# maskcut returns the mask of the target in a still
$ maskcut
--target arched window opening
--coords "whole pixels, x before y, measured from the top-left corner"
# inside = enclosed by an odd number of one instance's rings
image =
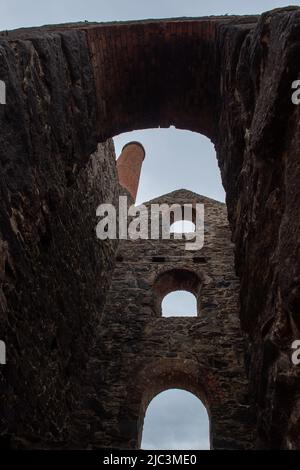
[[[183,290],[178,290],[169,294],[165,296],[162,302],[162,317],[176,317],[181,316],[192,317],[197,316],[197,300],[194,294]]]
[[[194,316],[200,314],[200,302],[201,280],[197,274],[191,270],[183,269],[173,269],[160,273],[153,286],[153,288],[156,298],[157,311],[164,316]],[[169,297],[169,293],[174,295]]]
[[[207,410],[200,400],[193,394],[185,390],[173,389],[169,389],[156,396],[150,403],[146,411],[143,428],[141,448],[151,450],[171,449],[190,450],[207,450],[210,448],[209,437],[209,420]]]
[[[185,220],[181,220],[173,223],[170,228],[170,233],[178,233],[182,234],[187,233],[194,233],[195,231],[195,224],[191,221]]]
[[[150,200],[160,195],[169,193],[179,188],[185,188],[198,193],[201,187],[201,194],[217,200],[224,201],[225,195],[222,183],[214,146],[208,138],[198,133],[173,127],[167,128],[157,128],[137,130],[123,133],[114,137],[114,141],[117,157],[119,156],[124,145],[131,141],[138,141],[142,143],[146,150],[147,155],[143,163],[136,204],[140,204]]]

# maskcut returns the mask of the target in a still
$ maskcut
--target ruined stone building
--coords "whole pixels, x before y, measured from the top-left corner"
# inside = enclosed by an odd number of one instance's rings
[[[0,35],[0,79],[6,83],[6,105],[0,105],[0,338],[6,343],[7,365],[0,365],[0,446],[14,448],[139,448],[145,409],[158,392],[173,387],[188,389],[202,400],[210,416],[211,447],[215,449],[300,448],[300,367],[291,362],[291,344],[300,337],[300,239],[299,235],[300,167],[298,154],[300,141],[300,109],[291,101],[292,83],[299,78],[300,32],[300,7],[288,7],[258,16],[193,18],[101,24],[83,23],[11,31]],[[126,145],[116,165],[112,137],[124,131],[172,125],[204,134],[214,143],[226,196],[226,205],[182,189],[145,203],[202,203],[205,207],[205,245],[200,251],[184,251],[185,240],[98,240],[96,236],[96,208],[102,203],[118,204],[119,194],[127,194],[134,201],[144,153],[138,142]],[[163,318],[160,305],[165,294],[178,289],[188,290],[197,297],[198,315],[194,317]]]
[[[253,430],[247,378],[245,373],[243,347],[238,316],[239,308],[239,283],[234,271],[233,250],[225,205],[186,190],[179,190],[147,202],[146,208],[153,204],[178,204],[181,208],[186,204],[203,204],[205,209],[205,242],[203,248],[196,251],[185,250],[186,239],[121,240],[118,248],[115,267],[93,353],[91,381],[102,370],[101,404],[106,411],[102,430],[97,435],[97,445],[131,448],[140,446],[144,413],[151,399],[160,392],[170,388],[182,388],[192,392],[201,399],[207,408],[210,418],[211,444],[213,448],[247,448],[253,446]],[[161,305],[163,299],[169,292],[183,290],[193,293],[197,299],[197,317],[162,318]],[[136,193],[133,174],[137,176],[140,172],[130,171],[130,162],[135,169],[137,161],[142,161],[142,150],[134,143],[126,146],[118,161],[123,162],[126,157],[127,166],[118,165],[120,179],[126,188],[131,188],[132,201]],[[93,357],[97,357],[96,368]]]

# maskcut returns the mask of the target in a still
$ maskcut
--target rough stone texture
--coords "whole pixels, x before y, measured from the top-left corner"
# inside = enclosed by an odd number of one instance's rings
[[[248,349],[247,361],[252,393],[257,403],[259,440],[257,445],[263,447],[300,449],[300,403],[299,399],[300,369],[291,363],[291,343],[300,337],[299,324],[300,274],[300,228],[299,224],[300,178],[299,150],[300,134],[300,109],[291,103],[291,83],[299,77],[300,31],[300,8],[292,8],[285,12],[280,10],[265,14],[260,19],[255,29],[249,35],[237,34],[233,38],[229,28],[223,27],[219,35],[219,43],[224,45],[221,70],[229,69],[228,73],[222,73],[222,94],[224,98],[220,121],[220,137],[216,147],[227,197],[227,203],[234,241],[236,245],[236,267],[241,280],[241,316],[242,328],[246,332]]]
[[[70,415],[78,406],[79,393],[85,381],[85,369],[89,356],[89,347],[104,301],[110,278],[110,272],[113,267],[116,242],[107,240],[101,243],[96,239],[95,226],[97,204],[103,202],[115,203],[118,192],[116,181],[113,143],[109,141],[105,144],[99,144],[97,151],[92,155],[84,170],[80,172],[73,186],[67,189],[58,209],[50,212],[45,202],[43,208],[48,218],[47,230],[35,247],[37,252],[29,256],[24,248],[14,251],[14,238],[5,226],[2,235],[2,245],[5,249],[1,275],[2,302],[1,309],[1,335],[7,344],[7,365],[1,368],[1,423],[2,445],[20,448],[35,448],[51,446],[62,447],[70,440]],[[22,226],[22,213],[14,212],[16,219],[16,239],[22,243],[22,236],[28,225]]]
[[[90,361],[88,383],[96,389],[95,397],[101,404],[102,418],[89,442],[94,447],[106,446],[128,448],[139,448],[145,411],[151,399],[160,392],[169,388],[183,388],[195,393],[207,407],[210,418],[211,445],[213,449],[245,449],[253,446],[254,439],[253,412],[248,394],[248,383],[244,367],[244,352],[239,320],[239,284],[234,271],[233,250],[225,205],[185,190],[179,190],[151,201],[146,204],[190,204],[203,203],[205,210],[205,243],[203,249],[196,251],[185,250],[186,240],[121,240],[117,254],[117,261],[96,341],[92,351],[93,357]],[[198,317],[162,318],[161,313],[161,301],[166,294],[178,289],[192,291],[198,298]],[[96,423],[98,411],[96,407],[94,423]],[[101,387],[101,398],[96,393]]]
[[[300,109],[291,103],[291,82],[299,78],[300,28],[300,8],[289,7],[264,14],[260,17],[223,17],[150,21],[125,23],[64,25],[3,33],[0,38],[0,78],[7,83],[7,105],[0,107],[1,194],[0,209],[0,303],[1,339],[7,340],[9,364],[1,369],[1,432],[3,444],[12,436],[29,448],[36,442],[44,446],[70,446],[77,426],[67,423],[67,416],[74,413],[72,394],[80,396],[84,387],[78,385],[79,370],[78,359],[67,369],[61,366],[69,356],[80,358],[83,369],[87,362],[90,337],[79,338],[80,325],[87,324],[95,331],[101,318],[101,301],[95,297],[108,286],[113,263],[112,246],[94,251],[98,245],[94,238],[94,211],[104,193],[112,200],[119,189],[113,177],[93,188],[92,180],[85,188],[82,170],[97,147],[97,142],[132,129],[171,125],[200,132],[210,137],[215,145],[227,198],[228,215],[235,244],[235,262],[241,285],[241,322],[247,345],[246,364],[257,412],[257,447],[300,449],[299,435],[300,401],[299,393],[300,369],[290,364],[291,341],[300,338],[299,309],[300,304],[299,233],[299,173]],[[54,243],[53,223],[59,224],[64,235]],[[62,328],[61,340],[49,341],[62,323],[73,327]],[[114,168],[112,152],[107,150],[106,168]],[[64,347],[56,347],[69,333],[71,337]],[[100,421],[105,412],[94,402]],[[70,402],[65,403],[66,389],[72,390]],[[85,202],[90,209],[83,215],[79,210]],[[97,163],[94,168],[100,175],[105,172]],[[87,275],[87,291],[81,285]],[[63,308],[60,299],[70,299]]]

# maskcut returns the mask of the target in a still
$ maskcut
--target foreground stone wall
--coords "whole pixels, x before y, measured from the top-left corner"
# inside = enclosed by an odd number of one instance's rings
[[[96,206],[102,202],[110,202],[115,204],[117,196],[115,157],[113,143],[109,141],[105,144],[99,144],[97,151],[92,155],[84,170],[79,173],[73,186],[67,189],[59,208],[50,212],[45,204],[43,208],[47,217],[47,230],[35,247],[38,251],[29,257],[25,245],[14,253],[15,239],[22,243],[22,232],[31,228],[29,221],[22,218],[22,214],[16,214],[15,232],[2,231],[2,245],[5,250],[1,273],[1,285],[4,302],[1,313],[1,337],[5,338],[7,349],[7,364],[1,367],[1,445],[22,448],[64,447],[70,440],[70,413],[78,407],[78,399],[82,399],[81,392],[85,379],[86,364],[90,356],[89,349],[95,328],[99,321],[110,279],[110,273],[114,265],[116,242],[107,240],[101,243],[96,239]]]
[[[241,281],[241,321],[243,330],[246,334],[248,350],[247,361],[252,393],[257,403],[259,439],[258,446],[277,448],[300,448],[300,413],[299,400],[300,368],[291,363],[291,346],[294,340],[300,338],[299,322],[300,276],[299,252],[300,248],[299,204],[300,198],[300,174],[299,153],[300,131],[300,108],[292,103],[292,81],[299,79],[300,29],[300,10],[292,8],[288,11],[279,10],[263,15],[249,35],[238,31],[233,36],[231,29],[226,27],[220,29],[218,41],[224,46],[221,62],[221,78],[223,102],[220,121],[220,135],[216,147],[227,197],[227,204],[236,250],[236,268]]]

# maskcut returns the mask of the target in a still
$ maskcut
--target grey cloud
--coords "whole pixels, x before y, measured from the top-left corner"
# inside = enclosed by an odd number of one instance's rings
[[[209,429],[208,416],[205,408],[201,401],[189,392],[178,390],[168,390],[155,397],[148,408],[145,419],[142,446],[145,449],[209,449]]]

